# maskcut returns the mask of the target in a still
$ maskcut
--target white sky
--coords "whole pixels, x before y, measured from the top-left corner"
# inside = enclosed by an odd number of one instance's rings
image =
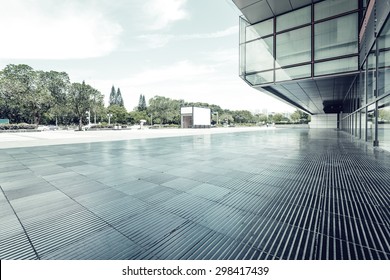
[[[68,72],[72,82],[85,81],[99,90],[108,98],[112,85],[120,88],[127,109],[132,110],[138,103],[139,94],[144,94],[147,100],[156,95],[189,101],[196,101],[219,105],[227,109],[245,109],[255,112],[264,109],[278,112],[293,111],[293,108],[250,87],[238,77],[238,21],[239,11],[230,0],[55,0],[0,0],[0,68],[2,69],[8,64],[28,64],[36,70],[51,70]]]

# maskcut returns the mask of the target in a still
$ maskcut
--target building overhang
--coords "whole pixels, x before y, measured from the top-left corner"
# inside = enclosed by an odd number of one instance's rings
[[[265,20],[297,9],[314,3],[322,1],[320,0],[232,0],[245,17],[251,24]]]

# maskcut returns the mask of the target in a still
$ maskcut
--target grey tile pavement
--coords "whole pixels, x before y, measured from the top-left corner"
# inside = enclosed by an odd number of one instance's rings
[[[388,153],[370,148],[343,133],[332,130],[279,129],[235,133],[194,135],[158,138],[0,149],[0,259],[390,259],[389,201],[390,183],[390,157]]]

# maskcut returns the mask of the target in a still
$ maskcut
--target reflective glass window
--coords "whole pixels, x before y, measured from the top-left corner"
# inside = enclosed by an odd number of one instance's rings
[[[352,58],[347,58],[328,61],[324,62],[316,63],[314,65],[314,72],[315,76],[330,74],[338,73],[347,72],[358,70],[358,57],[350,57]]]
[[[360,102],[359,107],[365,105],[366,103],[366,74],[365,70],[366,66],[366,63],[364,63],[360,73],[359,76],[359,96]]]
[[[379,53],[378,62],[378,92],[378,96],[382,96],[382,95],[390,93],[390,51],[383,51]]]
[[[385,149],[390,151],[390,97],[386,97],[378,102],[378,134],[379,146]]]
[[[253,25],[247,26],[246,31],[246,41],[248,41],[262,37],[273,34],[273,18]]]
[[[374,45],[373,49],[370,53],[367,59],[367,63],[368,67],[367,72],[367,100],[369,103],[372,99],[373,100],[375,92],[376,80],[375,74],[376,62],[375,50],[376,46]]]
[[[358,9],[358,1],[356,0],[326,0],[328,1],[323,1],[315,4],[314,9],[314,15],[315,21],[327,18],[353,10]]]
[[[358,53],[358,36],[357,13],[350,15],[315,24],[315,50],[314,55],[316,60],[335,57],[345,55]]]
[[[267,72],[263,72],[249,75],[246,76],[246,80],[253,85],[259,85],[273,82],[273,79],[274,71],[265,71]]]
[[[369,141],[370,142],[374,140],[375,126],[375,104],[371,104],[367,109],[367,128],[366,126],[367,132],[367,141]]]
[[[265,39],[261,39],[247,43],[246,44],[245,58],[246,64],[246,72],[252,72],[261,71],[269,69],[273,69],[274,65],[273,48],[273,36]]]
[[[293,11],[277,17],[276,20],[276,31],[278,32],[287,29],[306,24],[311,22],[311,6],[309,6],[304,8]]]
[[[390,20],[388,20],[381,32],[378,41],[379,54],[378,61],[378,73],[377,77],[378,81],[378,96],[381,96],[390,92],[390,51],[384,49],[390,48]]]
[[[361,139],[365,141],[366,141],[366,127],[367,123],[366,116],[366,108],[363,108],[361,111]]]
[[[311,65],[309,64],[310,65],[306,65],[295,67],[287,68],[275,70],[275,80],[278,81],[292,80],[293,79],[309,77],[311,76]]]
[[[283,66],[290,65],[307,62],[311,62],[311,27],[310,26],[290,31],[277,35],[276,40],[276,68]]]

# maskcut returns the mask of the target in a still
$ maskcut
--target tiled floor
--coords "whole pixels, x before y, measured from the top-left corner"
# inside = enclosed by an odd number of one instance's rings
[[[364,143],[350,141],[350,137],[341,132],[315,130],[281,129],[249,132],[94,143],[7,149],[0,150],[0,259],[390,259],[389,199],[390,183],[390,154],[368,148]]]

